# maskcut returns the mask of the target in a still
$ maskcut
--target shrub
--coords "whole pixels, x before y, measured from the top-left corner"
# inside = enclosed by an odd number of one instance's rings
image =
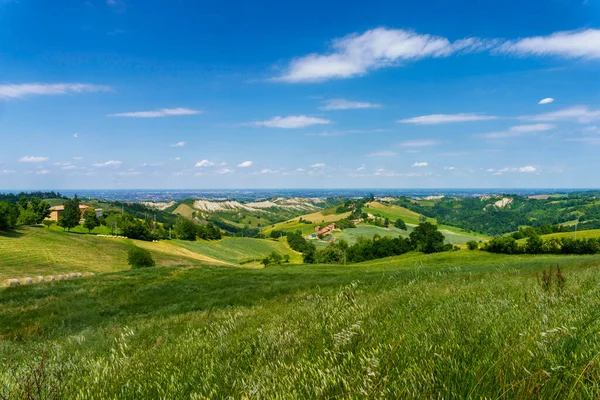
[[[479,247],[478,243],[474,240],[470,240],[472,241],[468,241],[466,244],[469,250],[477,250]]]
[[[148,250],[136,247],[132,247],[128,253],[128,262],[131,267],[135,269],[139,268],[150,267],[155,266],[155,262],[151,255],[151,254]]]

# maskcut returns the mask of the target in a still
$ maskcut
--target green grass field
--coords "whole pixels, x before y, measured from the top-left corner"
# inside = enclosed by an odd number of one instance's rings
[[[244,265],[260,265],[260,260],[269,254],[274,251],[282,255],[289,254],[292,263],[297,263],[302,261],[301,254],[296,252],[289,247],[285,239],[278,241],[262,239],[246,238],[233,238],[229,237],[216,242],[202,241],[197,241],[193,242],[178,240],[173,241],[177,245],[194,252],[232,264],[238,264],[253,259],[258,260]]]
[[[170,242],[163,242],[157,243],[137,241],[128,239],[113,239],[98,237],[94,235],[64,232],[60,230],[49,230],[43,227],[25,227],[7,236],[0,236],[0,281],[11,278],[17,279],[26,277],[51,275],[75,272],[93,272],[98,273],[118,271],[130,268],[127,263],[127,252],[133,246],[144,247],[150,251],[159,266],[164,266],[182,264],[207,263],[222,264],[223,262],[185,249]]]
[[[559,239],[564,237],[579,238],[577,239],[588,238],[600,238],[600,229],[593,230],[583,230],[575,232],[565,232],[543,235],[540,237],[545,240],[552,239],[552,238]]]
[[[405,223],[409,223],[415,225],[419,223],[420,214],[417,213],[400,206],[394,205],[383,204],[378,202],[371,202],[366,205],[363,209],[364,212],[370,213],[374,215],[379,215],[384,218],[388,218],[393,221],[398,219],[402,219]],[[435,219],[428,218],[428,221],[434,223],[435,223]]]
[[[152,398],[416,398],[549,398],[553,399],[596,398],[600,395],[600,256],[508,256],[475,251],[461,251],[430,255],[411,254],[349,266],[278,266],[261,269],[199,266],[159,267],[102,274],[90,278],[0,289],[0,396],[24,399],[28,393],[39,393],[38,398]],[[565,290],[544,292],[537,283],[536,272],[558,262],[567,280]]]

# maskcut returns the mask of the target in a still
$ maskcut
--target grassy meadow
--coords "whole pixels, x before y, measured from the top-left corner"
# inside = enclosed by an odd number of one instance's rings
[[[8,398],[19,398],[30,392],[76,399],[109,398],[131,399],[138,398],[440,398],[599,398],[600,386],[600,256],[511,256],[472,251],[460,251],[427,256],[416,253],[349,266],[291,265],[254,269],[190,265],[170,266],[106,273],[85,279],[0,289],[0,352],[3,367],[0,371],[0,394]],[[536,273],[559,262],[567,279],[565,289],[545,291],[537,284]]]
[[[6,236],[0,236],[0,281],[11,278],[17,279],[27,277],[60,274],[75,272],[92,272],[96,273],[111,272],[129,269],[127,262],[127,254],[129,249],[135,245],[148,248],[159,266],[174,265],[184,263],[220,263],[218,261],[167,243],[150,243],[125,239],[112,239],[77,233],[68,233],[61,230],[49,230],[43,227],[27,227],[18,230]]]

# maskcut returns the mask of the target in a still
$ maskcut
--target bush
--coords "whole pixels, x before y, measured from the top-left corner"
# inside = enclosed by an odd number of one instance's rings
[[[479,247],[478,243],[474,240],[470,240],[472,241],[468,241],[466,244],[469,250],[477,250]]]
[[[135,269],[139,268],[150,267],[155,266],[155,262],[152,257],[150,252],[148,250],[136,247],[132,247],[128,253],[128,262],[131,267]]]

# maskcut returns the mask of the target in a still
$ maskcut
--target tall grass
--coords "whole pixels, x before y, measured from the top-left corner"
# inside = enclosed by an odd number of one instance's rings
[[[600,272],[597,257],[553,258],[561,264],[566,283],[561,291],[545,291],[537,284],[536,273],[548,265],[545,258],[488,258],[505,264],[471,267],[455,255],[454,264],[440,257],[443,268],[435,268],[436,257],[415,256],[405,265],[370,264],[363,267],[277,267],[269,270],[152,268],[51,287],[10,288],[0,293],[3,315],[11,327],[2,329],[0,393],[19,396],[32,387],[52,396],[76,399],[99,398],[369,398],[599,398],[600,392]],[[107,318],[87,317],[76,306],[57,318],[42,313],[89,294],[89,315],[105,312]],[[43,383],[37,386],[23,378],[30,375],[35,370]],[[20,324],[17,315],[25,318],[41,313],[39,320]],[[75,312],[82,321],[65,318]],[[112,299],[99,298],[112,292]],[[120,275],[127,283],[116,283]]]

